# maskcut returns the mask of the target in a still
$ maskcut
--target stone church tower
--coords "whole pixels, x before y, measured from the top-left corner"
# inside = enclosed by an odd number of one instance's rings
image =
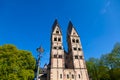
[[[57,20],[55,20],[55,21],[52,28],[51,41],[50,58],[50,62],[48,66],[47,75],[47,80],[89,80],[88,74],[87,72],[86,65],[84,59],[80,38],[74,27],[70,21],[68,25],[67,35],[68,51],[68,52],[64,50],[63,46],[62,33],[60,29],[60,27]]]

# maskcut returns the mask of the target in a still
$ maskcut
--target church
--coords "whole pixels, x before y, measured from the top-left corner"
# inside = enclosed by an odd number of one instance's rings
[[[69,22],[67,32],[67,37],[68,51],[65,51],[63,45],[63,41],[62,32],[59,25],[57,20],[55,20],[52,27],[51,39],[50,56],[50,60],[49,64],[48,64],[46,69],[42,69],[46,71],[42,71],[45,73],[41,73],[42,75],[40,80],[89,80],[88,72],[87,71],[86,64],[84,58],[82,47],[80,39],[80,36],[78,34],[71,21]]]

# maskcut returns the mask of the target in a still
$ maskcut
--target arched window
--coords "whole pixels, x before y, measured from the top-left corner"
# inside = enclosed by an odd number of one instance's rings
[[[57,29],[56,33],[59,34],[59,31]]]
[[[59,58],[62,58],[62,55],[59,55]]]
[[[57,55],[55,53],[54,58],[57,58]]]
[[[57,41],[57,37],[56,38],[55,36],[54,41]]]
[[[77,49],[80,51],[83,49],[79,48]]]
[[[72,49],[77,50],[77,48],[75,47]]]
[[[54,46],[53,49],[57,49],[58,48]]]
[[[76,43],[79,43],[79,41],[80,40],[76,39]]]
[[[80,55],[80,59],[83,59],[82,55],[81,57]]]
[[[60,47],[59,45],[59,49],[62,49],[61,45]]]
[[[75,59],[78,59],[78,57],[79,56],[75,55]]]
[[[75,39],[72,39],[72,42],[75,43]]]
[[[58,38],[58,41],[61,41],[61,38]]]

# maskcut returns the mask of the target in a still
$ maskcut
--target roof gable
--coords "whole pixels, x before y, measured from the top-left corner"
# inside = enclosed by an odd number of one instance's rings
[[[58,23],[57,18],[54,22],[52,29],[52,34],[62,34],[60,28],[59,24]]]
[[[75,29],[71,21],[70,21],[68,25],[68,28],[67,35],[76,36],[78,36],[78,34]]]

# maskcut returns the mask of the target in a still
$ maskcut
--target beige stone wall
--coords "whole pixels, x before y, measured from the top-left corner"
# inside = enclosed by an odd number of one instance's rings
[[[73,69],[64,69],[64,79],[62,80],[75,80],[75,73]],[[74,78],[73,79],[73,77],[74,77]]]
[[[57,71],[57,69],[51,69],[50,74],[50,80],[57,80],[58,76]]]
[[[63,70],[64,69],[51,69],[50,80],[63,80],[64,75]]]
[[[49,72],[48,73],[47,80],[89,80],[87,71],[86,66],[84,59],[83,51],[82,50],[82,46],[80,41],[80,37],[79,36],[73,27],[70,27],[69,31],[70,30],[69,32],[68,30],[69,33],[67,38],[68,42],[68,54],[64,53],[62,42],[63,42],[62,37],[62,35],[58,25],[58,23],[52,28],[54,29],[52,33],[51,40],[52,40],[51,43],[51,54],[50,52],[51,59],[50,63],[51,63]],[[54,39],[57,38],[61,38],[61,41],[57,41],[59,40],[55,41]],[[59,57],[59,55],[62,55],[62,58]],[[75,40],[75,42],[73,42],[73,40],[74,38]],[[61,46],[61,49],[59,49],[59,46]],[[76,55],[79,58],[75,58]],[[58,31],[59,31],[59,33],[55,32]],[[77,50],[74,50],[75,47]],[[67,65],[67,68],[64,66]],[[76,41],[77,39],[78,41],[77,43]],[[56,49],[53,48],[56,47]],[[78,50],[79,48],[81,50]],[[56,54],[56,58],[55,56]]]

